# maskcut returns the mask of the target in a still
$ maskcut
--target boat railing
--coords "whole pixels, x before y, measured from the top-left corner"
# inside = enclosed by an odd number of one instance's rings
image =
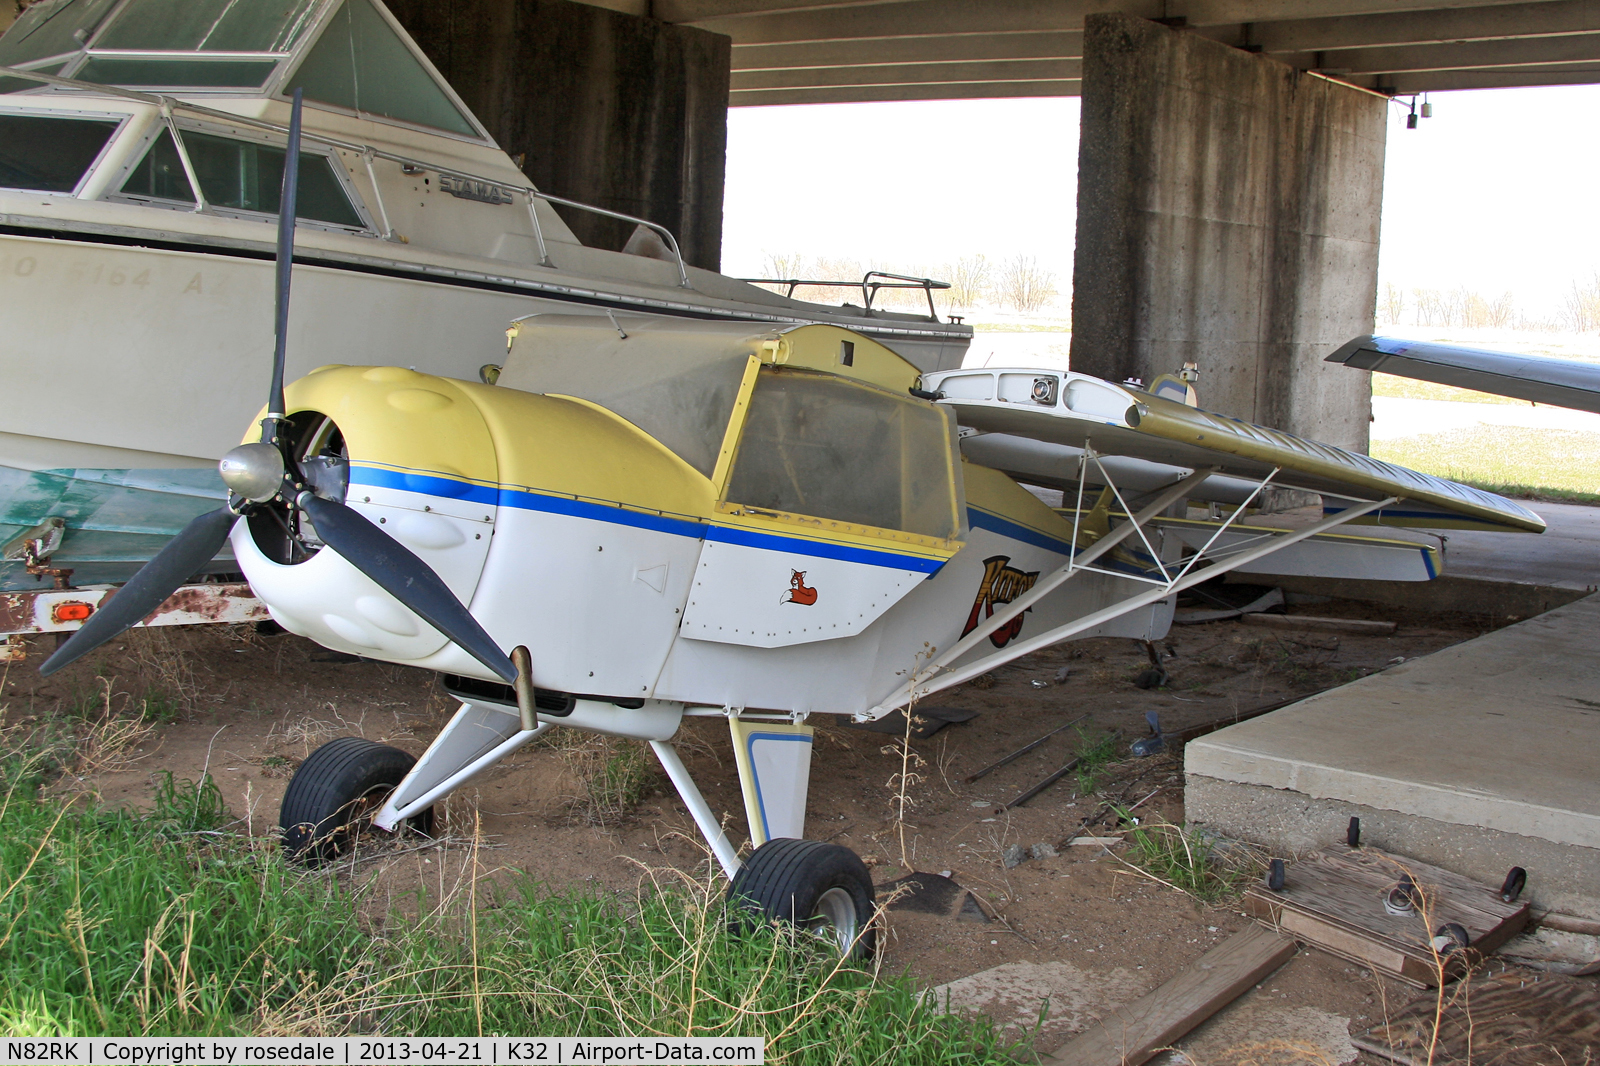
[[[785,296],[791,298],[798,287],[857,288],[861,290],[865,309],[869,314],[880,289],[921,289],[927,298],[930,318],[937,322],[937,314],[932,296],[933,291],[951,289],[950,283],[927,278],[895,274],[883,271],[873,270],[867,272],[860,281],[748,278],[735,279],[753,284],[786,286]]]
[[[542,192],[531,184],[520,185],[404,155],[365,143],[348,141],[318,133],[303,133],[303,140],[356,154],[364,160],[384,239],[396,239],[372,165],[375,158],[395,162],[412,174],[428,171],[493,190],[504,190],[525,196],[541,265],[554,269],[535,206],[540,201],[640,225],[663,237],[678,271],[680,288],[693,289],[678,242],[668,228],[650,220]],[[288,126],[199,105],[171,96],[85,82],[19,68],[0,66],[0,77],[16,77],[70,89],[123,98],[159,108],[173,140],[196,200],[195,212],[203,212],[208,208],[174,114],[181,111],[221,122],[287,136]]]

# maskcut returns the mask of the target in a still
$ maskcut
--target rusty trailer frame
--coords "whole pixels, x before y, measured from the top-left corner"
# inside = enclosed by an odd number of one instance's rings
[[[117,586],[0,592],[0,657],[0,661],[21,661],[26,655],[26,637],[40,634],[73,632],[117,594]],[[204,583],[182,586],[138,626],[154,626],[251,623],[270,619],[267,608],[254,594],[247,583]]]

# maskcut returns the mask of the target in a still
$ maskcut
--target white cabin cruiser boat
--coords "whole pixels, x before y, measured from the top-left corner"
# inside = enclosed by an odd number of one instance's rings
[[[64,519],[65,536],[51,559],[81,582],[121,581],[224,493],[214,465],[250,421],[271,364],[274,236],[291,94],[298,87],[306,100],[288,377],[331,363],[405,366],[467,380],[503,359],[511,320],[547,312],[624,316],[629,312],[784,326],[823,321],[866,333],[928,372],[959,367],[971,328],[926,316],[873,309],[870,277],[860,307],[814,304],[684,264],[671,233],[651,223],[561,199],[535,189],[376,0],[38,0],[0,39],[0,546],[48,519]],[[581,245],[551,204],[639,223],[623,253]],[[39,588],[47,578],[26,573],[20,549],[0,562],[0,589]],[[213,569],[236,569],[224,556]]]

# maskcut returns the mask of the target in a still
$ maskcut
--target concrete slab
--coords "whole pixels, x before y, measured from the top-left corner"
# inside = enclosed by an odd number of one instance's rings
[[[1457,577],[1558,587],[1592,592],[1600,588],[1600,507],[1537,502],[1527,504],[1548,523],[1545,534],[1526,535],[1453,530],[1447,534],[1445,573]]]
[[[1349,814],[1363,816],[1364,838],[1380,846],[1496,883],[1513,863],[1529,868],[1529,891],[1538,902],[1594,914],[1600,907],[1600,657],[1600,596],[1589,596],[1538,617],[1302,701],[1278,712],[1219,731],[1186,746],[1187,818],[1224,833],[1293,852],[1341,839]]]

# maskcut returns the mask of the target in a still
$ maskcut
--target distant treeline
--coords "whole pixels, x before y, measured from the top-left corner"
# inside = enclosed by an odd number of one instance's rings
[[[1492,297],[1460,285],[1452,290],[1403,286],[1387,281],[1380,286],[1375,317],[1379,326],[1402,324],[1406,325],[1508,329],[1545,332],[1600,332],[1600,269],[1587,280],[1574,280],[1555,314],[1537,318],[1520,307],[1511,291]]]

